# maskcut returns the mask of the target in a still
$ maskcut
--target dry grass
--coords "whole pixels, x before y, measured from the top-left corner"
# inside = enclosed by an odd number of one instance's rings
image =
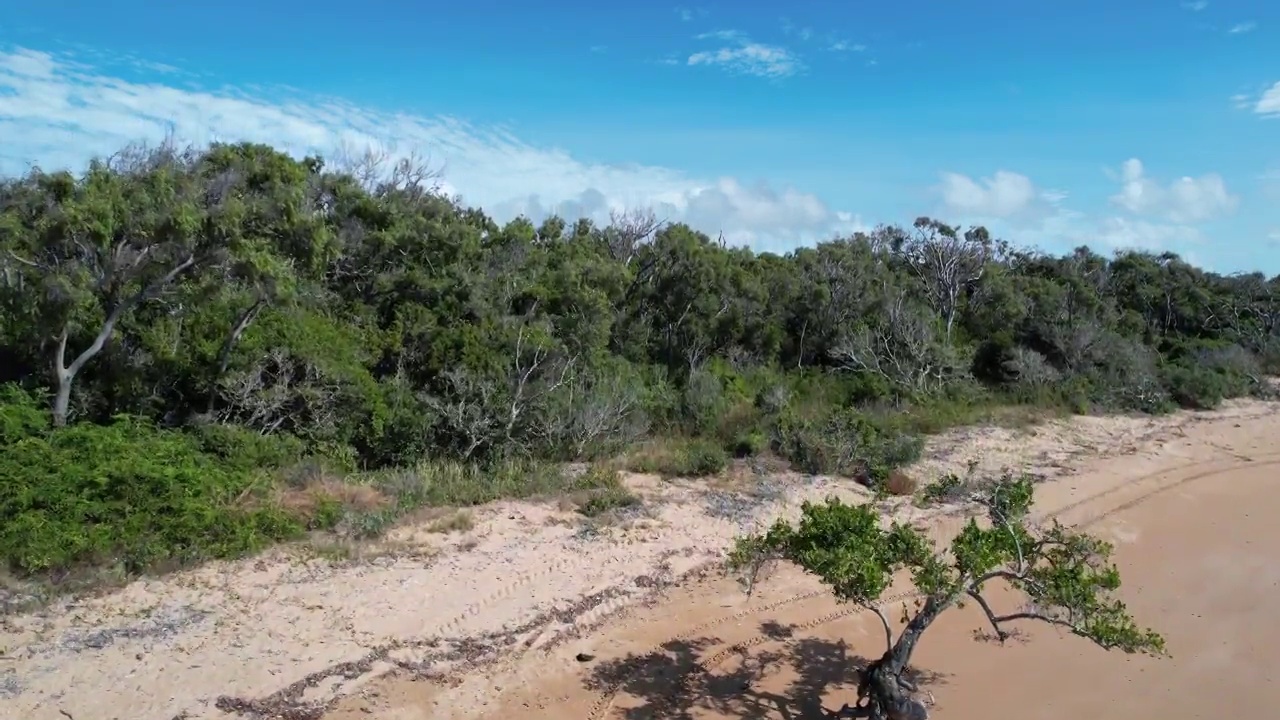
[[[913,496],[919,488],[919,482],[914,478],[900,470],[896,469],[889,472],[883,483],[884,488],[887,493],[893,496],[904,497]]]
[[[326,507],[334,504],[363,513],[374,512],[388,507],[391,503],[391,499],[378,489],[370,485],[345,482],[339,479],[324,476],[309,480],[305,485],[297,487],[286,487],[279,490],[276,499],[279,506],[301,518],[313,518]]]
[[[471,512],[464,510],[452,511],[428,524],[427,532],[442,534],[467,532],[475,528],[475,519]]]

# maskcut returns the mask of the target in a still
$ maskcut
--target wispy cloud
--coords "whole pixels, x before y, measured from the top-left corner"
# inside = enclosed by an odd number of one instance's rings
[[[1199,12],[1208,7],[1209,3],[1205,0],[1194,0],[1192,1],[1182,2],[1180,7],[1193,12]]]
[[[693,53],[687,60],[688,66],[717,66],[734,73],[772,79],[781,79],[795,75],[803,71],[805,67],[801,60],[789,50],[784,47],[755,42],[739,30],[720,30],[696,36],[701,40],[716,40],[726,44],[716,49]]]
[[[1233,25],[1228,31],[1229,34],[1242,34],[1250,32],[1257,28],[1257,23],[1253,21],[1246,21]]]
[[[1277,82],[1268,89],[1262,92],[1252,106],[1254,112],[1265,117],[1280,117],[1280,82]]]
[[[690,22],[699,18],[705,18],[709,14],[707,9],[702,7],[694,7],[694,8],[679,6],[674,10],[678,18],[683,22]]]
[[[728,240],[780,251],[863,227],[857,216],[831,208],[815,195],[790,188],[774,188],[729,177],[698,179],[673,168],[639,165],[618,166],[580,161],[564,149],[527,144],[502,127],[479,127],[449,116],[417,116],[356,106],[340,99],[313,96],[277,88],[254,93],[237,90],[190,89],[161,75],[135,82],[61,55],[21,49],[0,54],[0,174],[20,173],[33,163],[48,169],[81,168],[91,157],[106,155],[133,141],[157,141],[170,132],[183,141],[202,143],[214,140],[265,142],[298,156],[310,153],[330,154],[340,146],[383,148],[396,156],[419,151],[444,168],[445,190],[505,221],[521,214],[538,219],[552,213],[605,221],[611,209],[651,205],[661,217],[684,222],[714,235],[722,230]]]
[[[798,38],[802,41],[808,41],[814,37],[814,32],[812,28],[807,26],[800,26],[786,18],[782,18],[782,30],[785,35]]]
[[[833,52],[855,52],[859,53],[867,51],[868,47],[864,44],[854,43],[844,40],[833,40],[827,44],[826,49]]]

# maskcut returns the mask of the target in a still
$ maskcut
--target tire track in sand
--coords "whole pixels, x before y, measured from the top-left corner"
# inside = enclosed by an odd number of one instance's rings
[[[1052,521],[1075,510],[1172,475],[1180,476],[1169,482],[1159,483],[1135,497],[1093,514],[1073,526],[1081,528],[1088,528],[1119,513],[1137,506],[1167,492],[1197,481],[1251,467],[1264,467],[1280,465],[1280,454],[1265,454],[1246,461],[1211,460],[1177,465],[1137,477],[1107,489],[1085,496],[1042,515],[1036,524]],[[611,682],[601,693],[588,712],[586,720],[604,720],[620,692],[653,658],[665,656],[663,646],[695,637],[714,627],[823,595],[829,595],[829,590],[823,588],[782,599],[699,624],[680,633],[655,646],[647,653],[637,656],[635,663]],[[691,677],[714,669],[729,657],[745,650],[778,639],[774,634],[759,634],[722,646],[712,654],[698,660],[672,683],[671,690],[655,703],[654,712],[665,710],[686,688]],[[797,625],[794,630],[808,630],[865,611],[863,607],[854,605],[839,609]],[[919,597],[917,592],[903,592],[881,599],[871,605],[876,608]]]

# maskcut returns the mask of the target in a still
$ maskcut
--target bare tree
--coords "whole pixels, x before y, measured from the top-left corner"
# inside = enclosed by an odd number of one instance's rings
[[[832,355],[845,369],[871,373],[883,377],[892,384],[919,393],[935,392],[943,387],[953,369],[948,347],[936,337],[935,320],[922,308],[913,306],[906,290],[893,290],[886,286],[879,310],[869,321],[846,333],[844,337],[832,350]]]
[[[615,260],[629,266],[635,258],[641,246],[652,238],[667,222],[659,219],[651,208],[620,211],[610,211],[610,222],[603,232],[610,254]]]
[[[398,157],[393,148],[368,146],[361,150],[356,150],[346,141],[339,145],[332,164],[333,169],[338,172],[351,175],[361,187],[372,194],[383,195],[393,192],[401,192],[414,196],[430,194],[440,190],[444,167],[433,168],[430,159],[415,151]]]
[[[445,372],[445,395],[425,395],[426,403],[437,412],[461,441],[460,454],[463,459],[469,459],[482,449],[501,442],[508,443],[519,439],[527,421],[537,415],[536,409],[552,394],[568,382],[576,365],[575,358],[554,352],[550,340],[531,330],[533,310],[520,323],[505,378],[488,377],[460,369]]]
[[[226,374],[218,380],[218,393],[223,401],[216,417],[219,422],[240,424],[254,429],[263,435],[288,432],[321,437],[337,425],[343,389],[342,383],[313,363],[297,357],[284,348],[274,348],[245,370]]]
[[[565,447],[573,459],[581,459],[614,449],[625,447],[641,437],[648,427],[648,421],[643,410],[640,387],[611,374],[593,371],[577,373],[554,393],[553,401],[545,403],[535,426],[551,446]]]
[[[932,307],[945,322],[945,340],[950,341],[956,316],[967,289],[981,279],[992,252],[992,239],[983,227],[972,228],[961,235],[953,228],[933,219],[922,217],[914,222],[915,234],[902,236],[898,250],[908,268],[919,280]]]

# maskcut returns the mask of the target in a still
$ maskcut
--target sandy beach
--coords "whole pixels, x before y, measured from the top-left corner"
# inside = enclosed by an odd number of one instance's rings
[[[865,495],[849,481],[765,471],[742,473],[731,485],[628,478],[646,502],[634,515],[608,525],[585,524],[554,504],[504,503],[476,511],[473,530],[445,537],[409,525],[391,537],[397,553],[342,563],[282,549],[260,557],[137,582],[120,590],[3,618],[0,637],[0,716],[48,720],[211,718],[500,718],[814,718],[852,698],[849,682],[858,657],[880,652],[878,636],[861,613],[835,604],[814,581],[791,569],[779,569],[749,597],[737,582],[716,572],[716,562],[733,537],[826,494]],[[973,638],[978,619],[969,608],[948,614],[926,637],[916,658],[938,718],[1136,718],[1263,717],[1280,695],[1264,669],[1280,661],[1280,632],[1265,617],[1280,582],[1273,492],[1280,463],[1280,405],[1241,400],[1213,413],[1184,413],[1162,418],[1074,418],[1022,429],[970,428],[934,438],[912,474],[926,481],[940,472],[1023,470],[1042,475],[1036,514],[1090,527],[1117,544],[1126,600],[1139,620],[1166,633],[1173,658],[1152,660],[1110,654],[1041,627],[1002,647]],[[926,525],[941,541],[963,521],[949,509],[922,510],[900,502],[885,509]]]

